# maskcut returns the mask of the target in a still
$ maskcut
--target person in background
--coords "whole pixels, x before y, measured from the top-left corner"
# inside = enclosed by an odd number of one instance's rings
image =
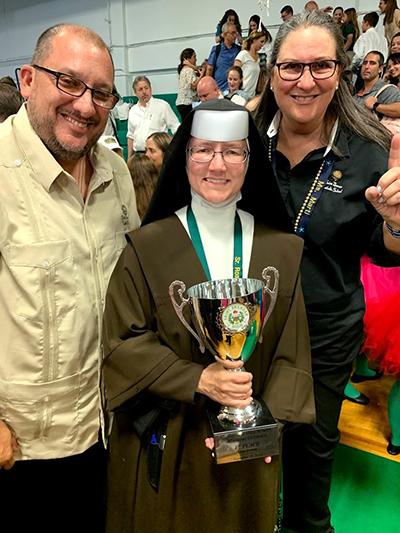
[[[119,155],[120,157],[124,158],[123,150],[118,141],[117,138],[111,135],[102,135],[99,139],[99,143],[113,151]]]
[[[323,12],[329,13],[333,8],[332,6],[328,6],[323,8],[319,8],[318,4],[314,1],[310,1],[306,3],[304,7],[304,10],[320,10]]]
[[[379,267],[371,262],[367,256],[362,259],[362,280],[364,285],[366,305],[366,311],[364,319],[364,330],[365,334],[363,351],[371,362],[381,370],[369,372],[375,372],[375,376],[360,376],[356,381],[357,383],[381,377],[382,373],[396,377],[388,398],[388,415],[391,431],[387,451],[391,455],[400,455],[400,323],[399,319],[400,305],[400,267],[390,268]]]
[[[398,32],[392,37],[390,45],[390,54],[396,53],[400,52],[400,32]]]
[[[168,103],[164,100],[152,97],[152,90],[150,82],[148,78],[144,76],[137,76],[133,83],[133,90],[138,99],[137,104],[132,107],[129,112],[127,140],[128,138],[128,160],[135,151],[145,152],[145,143],[150,134],[156,132],[168,132],[170,129],[174,135],[179,126],[180,122]]]
[[[234,66],[238,66],[242,68],[243,74],[243,89],[249,96],[251,98],[256,95],[257,84],[259,79],[260,71],[258,52],[262,49],[266,41],[266,31],[262,30],[260,31],[254,30],[244,42],[242,50],[235,59]]]
[[[241,68],[237,66],[233,66],[228,69],[227,76],[229,90],[226,90],[223,94],[225,98],[230,100],[240,105],[245,105],[246,101],[250,99],[247,93],[242,90],[243,80],[243,73]]]
[[[339,6],[335,8],[332,15],[335,22],[338,24],[341,29],[343,25],[343,16],[344,12],[342,7]]]
[[[19,91],[11,85],[6,83],[0,82],[0,123],[4,122],[8,117],[12,115],[17,113],[24,101],[23,97]]]
[[[160,172],[165,154],[170,143],[172,139],[171,135],[165,132],[155,132],[148,137],[146,141],[145,150],[146,156],[150,158],[154,164],[158,172]]]
[[[398,7],[396,0],[379,0],[379,8],[384,17],[383,23],[385,31],[385,37],[390,45],[392,38],[395,34],[399,32],[400,26],[400,10]]]
[[[208,76],[204,76],[200,81],[197,87],[197,91],[200,102],[204,102],[205,101],[217,98],[223,98],[223,93],[219,89],[217,83],[214,78]],[[195,107],[199,104],[194,102],[193,107]]]
[[[362,33],[354,45],[354,54],[351,65],[353,71],[358,72],[367,53],[373,50],[376,50],[382,53],[385,63],[388,53],[388,45],[384,36],[380,35],[376,29],[379,19],[377,12],[372,12],[367,14],[363,17],[362,26]]]
[[[383,70],[384,60],[383,55],[378,51],[371,51],[365,57],[361,69],[361,75],[364,85],[360,91],[356,94],[354,98],[360,105],[369,110],[376,113],[379,119],[383,117],[400,118],[400,90],[394,85],[389,85],[386,89],[382,90],[387,83],[380,77]]]
[[[180,63],[178,67],[179,85],[176,103],[177,108],[181,116],[181,120],[183,121],[192,109],[192,103],[197,101],[197,94],[196,89],[199,81],[205,74],[205,69],[199,69],[196,64],[197,60],[195,51],[191,48],[188,48],[183,50],[180,56]]]
[[[315,424],[285,431],[283,438],[283,523],[286,528],[302,533],[332,533],[329,499],[334,451],[340,436],[337,426],[346,386],[351,373],[353,360],[360,351],[363,335],[364,296],[360,278],[360,259],[367,250],[374,261],[391,266],[400,265],[400,239],[395,236],[400,229],[400,207],[397,193],[400,189],[400,168],[387,171],[390,134],[368,110],[356,107],[341,73],[346,61],[341,30],[330,16],[318,10],[302,12],[280,27],[274,42],[270,77],[255,114],[256,122],[267,146],[279,187],[293,225],[293,231],[304,239],[301,273],[311,339],[314,386],[317,416]]]
[[[19,89],[18,88],[14,80],[9,76],[4,76],[6,77],[0,78],[0,83],[6,84],[11,86],[15,88],[15,89]]]
[[[229,67],[232,66],[236,57],[240,51],[240,47],[235,43],[237,32],[236,26],[233,24],[228,22],[223,25],[222,30],[223,41],[220,44],[213,46],[209,56],[206,72],[206,76],[214,77],[221,91],[226,90],[228,86],[226,79],[226,72]]]
[[[253,15],[249,20],[248,36],[250,36],[251,32],[261,30],[266,33],[266,41],[263,47],[258,51],[260,69],[264,68],[267,64],[271,53],[272,47],[272,37],[262,22],[259,15]]]
[[[280,12],[281,18],[282,21],[285,22],[291,18],[293,17],[293,10],[292,6],[288,5],[287,5],[283,7]]]
[[[155,166],[152,160],[147,155],[140,153],[135,154],[129,159],[127,164],[132,178],[133,185],[135,190],[138,214],[140,219],[142,221],[146,211],[154,191],[158,177],[159,171]]]
[[[388,57],[387,62],[387,81],[396,86],[400,90],[400,53],[393,53]]]
[[[353,55],[353,48],[360,34],[357,19],[357,14],[355,8],[349,8],[344,11],[343,18],[343,24],[342,29],[344,41],[344,47],[346,52],[350,52],[352,54],[347,54],[351,62]]]
[[[232,9],[228,9],[224,14],[222,18],[219,22],[216,29],[215,40],[216,44],[223,42],[223,27],[226,22],[230,23],[235,25],[237,32],[236,39],[241,46],[243,42],[242,34],[242,30],[239,18],[237,13]]]

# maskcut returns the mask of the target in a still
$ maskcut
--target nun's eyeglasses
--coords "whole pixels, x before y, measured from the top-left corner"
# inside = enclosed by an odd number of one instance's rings
[[[229,164],[239,164],[244,163],[247,159],[250,153],[248,150],[241,148],[227,148],[221,151],[216,151],[209,147],[200,145],[196,145],[187,149],[187,151],[191,160],[197,163],[207,163],[212,161],[216,154],[220,154],[225,162]]]
[[[324,60],[316,61],[310,63],[290,62],[277,63],[278,73],[281,79],[285,81],[297,81],[303,75],[305,67],[308,67],[311,75],[315,80],[320,80],[327,79],[333,76],[336,71],[337,67],[341,62],[337,60],[333,60],[328,59]]]

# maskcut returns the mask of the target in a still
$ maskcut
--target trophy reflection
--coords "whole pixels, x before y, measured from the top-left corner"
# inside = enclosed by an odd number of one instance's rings
[[[263,270],[262,275],[265,283],[260,280],[247,278],[211,280],[191,287],[186,291],[186,285],[181,281],[174,281],[169,288],[169,293],[176,312],[182,322],[198,341],[202,353],[207,349],[220,361],[247,361],[256,347],[257,341],[262,342],[262,330],[273,310],[277,296],[279,280],[279,272],[273,267],[269,266]],[[217,463],[224,463],[274,455],[279,453],[277,425],[263,399],[259,395],[245,408],[222,406],[210,401],[207,410],[215,444],[215,455]],[[195,330],[187,323],[183,315],[183,307],[190,305],[192,320]],[[179,304],[175,300],[175,287],[181,300]],[[188,296],[184,297],[185,290]],[[243,367],[238,371],[244,371]]]

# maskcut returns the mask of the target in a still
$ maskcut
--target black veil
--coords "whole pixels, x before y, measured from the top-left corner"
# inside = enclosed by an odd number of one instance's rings
[[[249,111],[245,108],[225,99],[213,99],[203,103],[192,111],[181,125],[175,135],[166,152],[161,172],[153,195],[143,220],[142,226],[169,216],[179,209],[189,204],[191,200],[191,194],[186,169],[186,149],[190,135],[194,114],[201,109],[225,112],[239,109],[248,114],[249,122],[249,134],[248,139],[250,150],[250,160],[244,183],[241,190],[242,200],[237,204],[239,208],[252,214],[256,220],[261,221],[277,229],[293,233],[293,228],[289,218],[268,158],[268,154]]]

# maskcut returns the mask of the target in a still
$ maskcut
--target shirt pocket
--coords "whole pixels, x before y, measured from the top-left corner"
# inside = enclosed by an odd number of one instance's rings
[[[127,243],[125,232],[117,232],[111,236],[107,239],[103,239],[101,243],[101,254],[104,270],[106,287],[108,285],[109,277],[114,269],[118,259],[121,254]]]
[[[65,378],[45,383],[17,382],[0,381],[0,409],[1,417],[15,432],[22,448],[29,443],[38,439],[44,441],[48,439],[69,442],[75,438],[79,429],[78,418],[78,410],[80,378],[78,373]]]
[[[67,240],[40,243],[20,244],[9,244],[6,249],[5,258],[15,283],[15,297],[16,313],[21,316],[32,321],[43,323],[46,317],[59,318],[75,308],[77,304],[77,286],[71,241]]]

